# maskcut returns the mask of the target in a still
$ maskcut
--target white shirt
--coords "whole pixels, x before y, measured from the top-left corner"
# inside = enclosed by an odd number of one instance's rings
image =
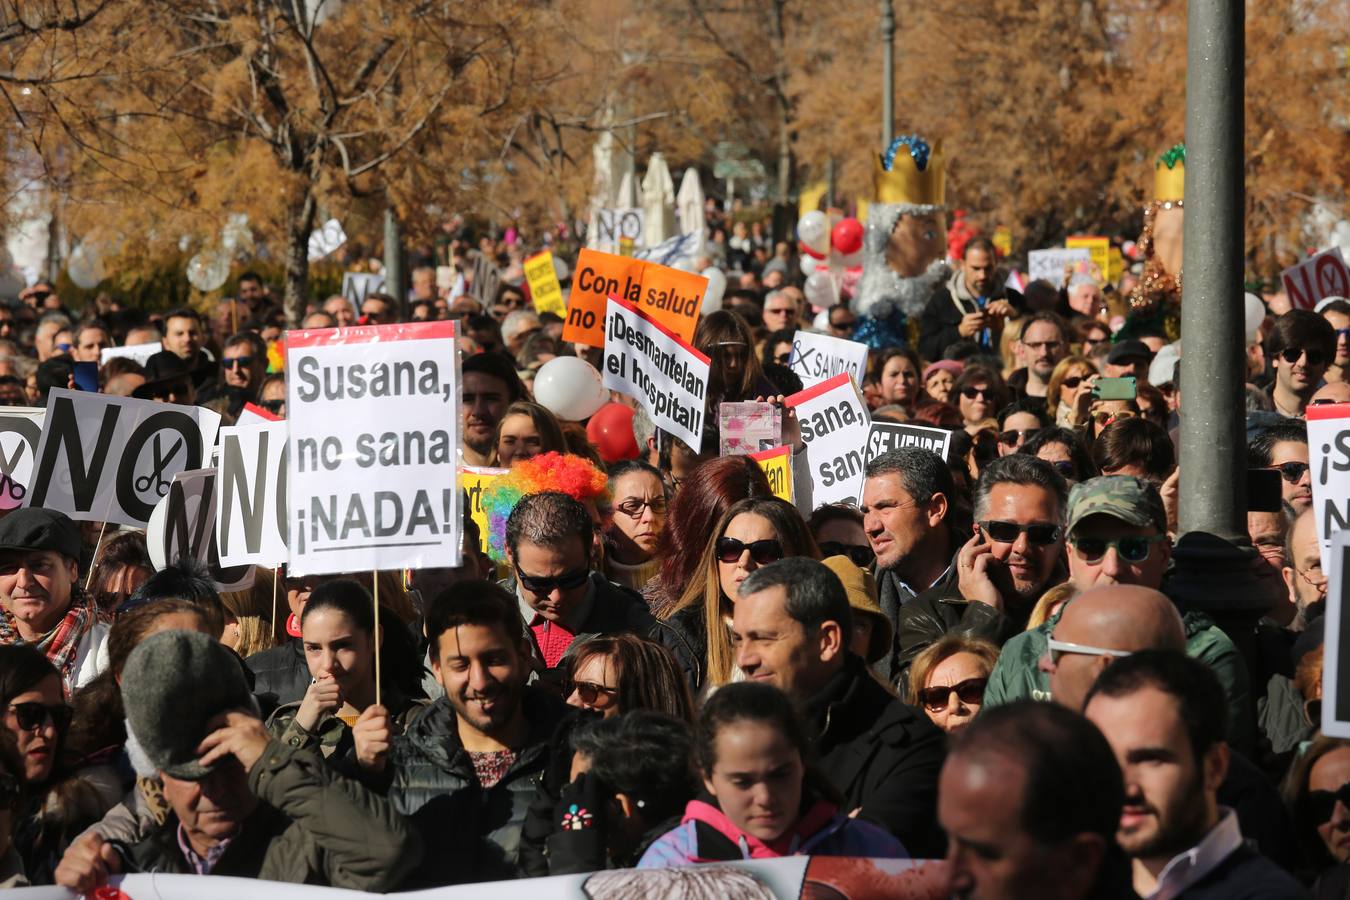
[[[1242,845],[1243,841],[1236,815],[1233,810],[1221,807],[1219,821],[1197,845],[1179,854],[1169,861],[1158,877],[1155,889],[1143,900],[1171,900],[1207,875]]]

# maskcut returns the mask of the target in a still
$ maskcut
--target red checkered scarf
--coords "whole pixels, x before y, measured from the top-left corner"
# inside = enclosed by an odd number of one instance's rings
[[[78,647],[85,634],[101,617],[94,600],[77,595],[72,598],[71,608],[56,626],[33,645],[47,657],[60,673],[67,693],[73,688],[72,677],[77,658]],[[20,635],[12,614],[7,610],[0,608],[0,645],[21,645],[26,643]]]

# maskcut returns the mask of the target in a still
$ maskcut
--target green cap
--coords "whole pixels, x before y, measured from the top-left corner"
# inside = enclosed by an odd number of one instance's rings
[[[1112,475],[1093,478],[1073,485],[1069,496],[1066,534],[1070,537],[1079,522],[1092,515],[1106,515],[1137,527],[1156,526],[1160,534],[1167,531],[1166,513],[1158,490],[1148,481],[1129,475]]]

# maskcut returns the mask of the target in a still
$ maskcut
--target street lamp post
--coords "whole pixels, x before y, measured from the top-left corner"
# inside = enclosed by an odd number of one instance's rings
[[[881,35],[883,55],[882,126],[882,146],[887,149],[894,138],[894,35],[895,25],[892,0],[881,0]]]

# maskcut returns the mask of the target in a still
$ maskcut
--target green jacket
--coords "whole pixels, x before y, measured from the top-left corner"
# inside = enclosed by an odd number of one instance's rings
[[[1255,722],[1249,678],[1246,666],[1234,644],[1205,614],[1187,611],[1181,616],[1185,629],[1188,655],[1210,666],[1221,682],[1228,700],[1229,718],[1229,743],[1241,752],[1250,754],[1254,741]],[[982,708],[990,708],[1020,699],[1051,700],[1048,676],[1039,670],[1038,663],[1048,648],[1048,638],[1059,618],[1057,614],[1040,627],[1017,634],[1004,645],[987,685]]]
[[[332,765],[347,766],[355,763],[355,751],[352,727],[332,712],[323,714],[312,731],[304,728],[294,721],[302,702],[295,702],[279,706],[266,721],[268,731],[285,745],[318,753]],[[396,733],[401,733],[412,719],[428,706],[427,701],[409,700],[390,684],[382,699],[391,716]]]

